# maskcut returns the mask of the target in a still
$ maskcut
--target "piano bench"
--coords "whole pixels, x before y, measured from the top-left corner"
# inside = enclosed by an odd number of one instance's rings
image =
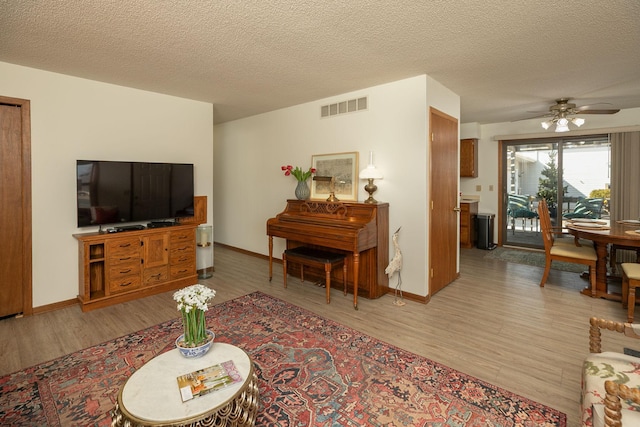
[[[325,274],[326,300],[328,305],[330,302],[330,294],[331,272],[334,267],[342,265],[343,271],[343,291],[345,296],[347,293],[347,263],[345,262],[346,256],[343,254],[320,250],[304,246],[300,246],[292,249],[285,250],[282,256],[284,273],[284,288],[287,288],[287,262],[291,262],[300,264],[301,274],[301,281],[304,281],[304,266],[315,268],[324,268]]]

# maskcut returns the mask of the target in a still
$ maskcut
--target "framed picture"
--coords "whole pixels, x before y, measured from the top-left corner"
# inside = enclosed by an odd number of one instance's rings
[[[325,200],[331,196],[332,187],[336,198],[341,201],[357,201],[358,189],[358,152],[348,152],[344,153],[340,153],[316,155],[312,155],[312,166],[316,171],[311,187],[311,198]]]

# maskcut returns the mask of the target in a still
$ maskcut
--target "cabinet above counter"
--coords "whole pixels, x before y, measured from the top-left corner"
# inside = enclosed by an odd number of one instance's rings
[[[478,177],[478,140],[474,138],[460,140],[460,177]]]

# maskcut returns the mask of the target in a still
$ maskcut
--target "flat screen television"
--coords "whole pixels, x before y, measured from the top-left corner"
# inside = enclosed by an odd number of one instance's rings
[[[193,164],[87,160],[77,160],[76,171],[77,175],[77,227],[120,224],[129,222],[160,221],[193,216],[194,184],[194,173]]]

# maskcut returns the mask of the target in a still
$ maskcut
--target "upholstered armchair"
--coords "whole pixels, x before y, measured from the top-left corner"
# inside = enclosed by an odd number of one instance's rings
[[[597,219],[601,217],[602,208],[603,208],[604,199],[600,198],[586,198],[588,199],[583,199],[577,202],[573,212],[565,213],[562,218],[569,219],[585,218],[592,219]]]
[[[515,235],[515,225],[516,219],[521,218],[523,221],[523,231],[524,231],[527,218],[531,221],[537,220],[538,215],[531,207],[530,197],[527,195],[508,194],[508,206],[507,213],[510,219],[512,231]]]
[[[615,352],[601,352],[601,330],[603,329],[620,333],[632,338],[640,338],[640,324],[634,324],[610,321],[592,317],[590,321],[590,354],[583,362],[581,407],[582,425],[586,427],[620,427],[640,426],[640,358],[633,356]]]

